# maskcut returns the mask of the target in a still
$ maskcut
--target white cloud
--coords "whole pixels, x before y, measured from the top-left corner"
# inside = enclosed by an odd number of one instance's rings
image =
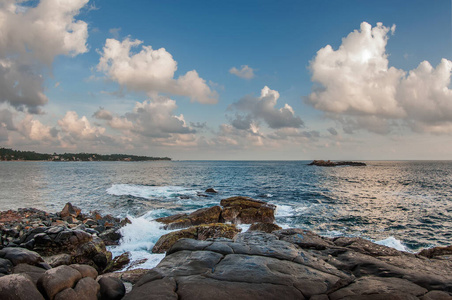
[[[286,104],[280,109],[275,108],[275,107],[280,96],[278,92],[269,88],[266,85],[261,91],[260,97],[247,96],[232,104],[231,108],[241,112],[248,112],[250,113],[244,116],[236,114],[235,119],[230,123],[238,129],[249,129],[251,124],[256,123],[263,119],[267,125],[272,129],[276,129],[288,127],[293,128],[300,128],[305,124],[299,117],[295,115],[294,111],[290,105]]]
[[[177,67],[177,62],[173,59],[172,55],[163,48],[155,50],[150,46],[141,46],[140,52],[136,53],[130,52],[134,48],[139,46],[144,42],[137,40],[131,40],[127,38],[121,42],[115,39],[107,39],[98,65],[98,70],[106,73],[109,78],[130,90],[140,91],[144,91],[151,97],[155,97],[159,93],[167,93],[177,95],[187,96],[193,101],[197,101],[201,103],[211,104],[217,102],[217,94],[209,88],[204,79],[200,78],[198,74],[195,70],[190,71],[176,79],[174,78]]]
[[[343,120],[349,125],[345,132],[361,128],[380,133],[388,133],[394,126],[402,123],[416,130],[431,132],[450,132],[452,121],[452,92],[449,88],[452,67],[452,63],[444,58],[437,67],[433,68],[429,62],[424,61],[415,69],[408,72],[394,67],[389,67],[388,55],[386,49],[389,32],[394,33],[395,26],[388,28],[379,23],[374,27],[364,21],[360,27],[360,31],[356,30],[343,39],[340,48],[335,50],[329,45],[319,50],[310,65],[312,73],[312,79],[316,84],[307,100],[317,109],[327,112],[329,116]]]
[[[254,71],[255,70],[247,65],[242,65],[240,70],[235,67],[232,67],[229,71],[229,73],[233,74],[243,79],[251,79],[255,77]]]
[[[38,120],[34,119],[32,115],[27,115],[20,123],[18,126],[18,130],[26,137],[33,141],[46,141],[51,140],[55,137],[52,134],[52,128],[43,124]]]
[[[49,102],[43,91],[43,73],[46,67],[50,67],[56,55],[67,55],[74,56],[88,51],[86,44],[88,34],[87,23],[75,19],[81,8],[85,6],[88,0],[61,1],[57,0],[42,0],[35,6],[26,6],[24,1],[16,0],[3,0],[0,8],[0,102],[6,102],[18,109],[36,113],[40,111],[39,107]]]
[[[105,128],[91,125],[88,119],[84,116],[79,118],[77,113],[74,111],[68,111],[62,119],[58,120],[58,124],[62,131],[62,132],[66,133],[76,140],[80,139],[85,140],[95,140],[101,137],[105,132]]]

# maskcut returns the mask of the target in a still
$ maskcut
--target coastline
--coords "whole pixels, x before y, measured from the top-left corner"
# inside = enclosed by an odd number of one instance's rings
[[[452,276],[448,270],[452,269],[452,247],[438,247],[415,254],[403,252],[359,238],[338,237],[334,238],[321,237],[313,232],[299,229],[283,229],[272,223],[274,208],[266,203],[245,197],[232,197],[224,200],[218,208],[201,209],[190,214],[175,215],[158,220],[164,226],[171,226],[178,238],[165,249],[166,255],[154,269],[123,270],[130,262],[127,252],[113,259],[105,247],[106,243],[116,244],[121,238],[116,232],[131,222],[95,213],[83,214],[80,209],[69,204],[59,213],[54,214],[34,209],[1,212],[0,226],[2,234],[2,248],[0,252],[0,266],[8,266],[1,269],[0,289],[13,292],[26,287],[35,294],[57,299],[58,293],[98,293],[102,288],[105,293],[120,290],[124,292],[118,299],[147,299],[151,296],[157,299],[240,299],[246,295],[247,299],[342,299],[368,299],[365,297],[378,297],[373,299],[452,299]],[[255,224],[248,231],[226,235],[215,222],[229,220],[233,224],[242,222]],[[64,277],[69,286],[56,289],[50,284],[53,274]],[[76,283],[66,274],[75,269],[81,274]],[[195,237],[187,238],[178,232],[192,233],[194,229],[196,233]],[[79,249],[97,249],[94,255],[89,251],[83,254]],[[12,288],[8,283],[19,278],[20,283]],[[21,245],[5,246],[5,241],[12,243],[23,241]],[[90,283],[91,289],[82,284],[77,289],[81,281]],[[199,231],[200,223],[206,231]]]

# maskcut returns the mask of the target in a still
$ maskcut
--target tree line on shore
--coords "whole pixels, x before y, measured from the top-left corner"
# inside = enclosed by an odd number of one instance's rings
[[[34,161],[149,161],[168,160],[172,159],[168,157],[153,157],[132,155],[120,154],[109,154],[105,155],[93,153],[75,153],[53,154],[37,153],[33,151],[23,151],[0,147],[0,160],[5,161],[16,161],[20,160],[27,161],[33,160]]]

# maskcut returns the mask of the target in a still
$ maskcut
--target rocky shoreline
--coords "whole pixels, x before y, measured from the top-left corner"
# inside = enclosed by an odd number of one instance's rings
[[[128,252],[113,259],[105,246],[117,243],[121,237],[117,230],[131,221],[101,215],[97,212],[83,214],[80,209],[68,203],[60,213],[49,213],[35,209],[0,212],[0,299],[218,299],[311,299],[315,300],[368,299],[452,299],[452,246],[427,249],[417,254],[402,252],[358,238],[341,237],[337,238],[322,237],[312,232],[299,229],[283,229],[273,223],[275,206],[246,197],[232,197],[221,201],[220,205],[184,214],[157,219],[165,228],[180,229],[162,236],[155,246],[152,252],[166,252],[165,258],[152,270],[141,269],[117,272],[129,263]],[[242,223],[254,224],[244,233],[235,225]]]

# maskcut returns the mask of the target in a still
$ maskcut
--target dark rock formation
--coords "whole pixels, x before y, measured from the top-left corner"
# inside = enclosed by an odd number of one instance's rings
[[[255,231],[237,234],[233,239],[208,240],[180,239],[168,250],[167,255],[156,268],[152,269],[137,282],[132,291],[123,299],[145,299],[155,292],[156,298],[173,299],[311,299],[315,300],[376,299],[452,299],[452,261],[447,259],[428,259],[424,257],[402,252],[358,238],[339,238],[335,239],[323,238],[311,232],[298,229],[285,229],[267,233]]]
[[[336,162],[328,160],[329,161],[319,160],[315,160],[309,164],[307,165],[312,165],[326,167],[345,166],[366,166],[366,164],[362,162],[344,161],[338,161]]]
[[[217,191],[213,188],[209,188],[204,191],[207,193],[218,193],[218,191]]]
[[[224,222],[230,222],[234,224],[238,224],[242,223],[247,224],[251,224],[256,222],[271,223],[275,222],[274,212],[276,208],[274,205],[247,197],[237,196],[239,197],[233,197],[221,200],[220,204],[224,208],[221,214],[221,217]]]
[[[154,246],[152,250],[153,253],[164,253],[174,245],[179,239],[184,238],[188,238],[198,240],[205,240],[211,238],[232,238],[242,230],[232,224],[213,223],[211,224],[207,224],[190,227],[190,228],[168,233],[168,234],[161,236]]]
[[[212,207],[199,209],[194,212],[190,214],[180,214],[162,218],[156,219],[156,221],[166,224],[165,229],[178,229],[196,225],[214,223],[219,223],[220,215],[222,210],[220,206],[214,206]]]
[[[125,286],[124,285],[121,280],[116,278],[110,277],[103,277],[98,280],[98,282],[100,286],[100,300],[119,300],[123,298],[126,292]]]
[[[276,224],[272,223],[264,223],[258,222],[260,223],[255,223],[250,226],[248,230],[249,231],[260,231],[268,233],[270,233],[277,230],[281,230],[282,228]]]

